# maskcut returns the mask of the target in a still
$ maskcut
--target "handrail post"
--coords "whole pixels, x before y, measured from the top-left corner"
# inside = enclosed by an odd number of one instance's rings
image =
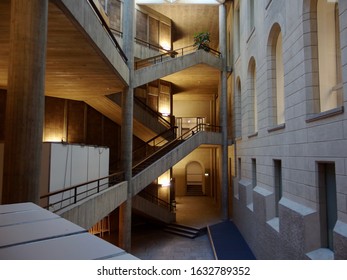
[[[97,183],[97,193],[101,192],[100,191],[100,180],[98,180]]]

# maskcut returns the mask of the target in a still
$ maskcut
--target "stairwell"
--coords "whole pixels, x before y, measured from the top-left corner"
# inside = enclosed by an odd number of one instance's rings
[[[133,175],[131,182],[134,196],[147,187],[152,182],[167,170],[173,166],[198,147],[203,144],[220,145],[222,144],[221,134],[217,127],[203,125],[199,125],[179,138],[172,137],[162,142],[162,147],[149,147],[153,151],[150,156],[140,161],[133,161],[137,163],[133,168]],[[164,76],[184,69],[193,65],[205,63],[217,68],[221,69],[221,60],[219,56],[202,50],[199,50],[192,53],[186,54],[179,57],[173,57],[172,60],[148,66],[135,71],[135,86],[139,86],[143,84],[160,78]],[[68,207],[69,213],[68,215],[74,223],[80,224],[79,219],[91,221],[87,219],[90,214],[90,209],[83,204],[85,204],[82,200],[75,208],[73,204]],[[116,122],[120,122],[111,112],[116,103],[104,95],[104,101],[100,103],[100,99],[90,100],[90,105],[99,110],[103,110],[107,107],[107,116],[111,116]],[[100,212],[110,212],[120,206],[125,201],[125,197],[112,204],[112,209],[100,210]],[[191,195],[203,195],[202,190],[195,187],[191,187],[188,192]],[[98,196],[97,194],[92,198],[85,199],[87,204],[93,203]],[[181,232],[187,231],[183,226],[179,227],[175,224],[176,231]],[[58,212],[64,216],[65,209]],[[123,198],[126,192],[122,190]],[[78,211],[78,216],[73,212]],[[194,229],[188,229],[188,231],[194,231]],[[118,119],[121,114],[117,113]],[[98,206],[102,208],[101,202]],[[137,129],[139,132],[144,129]],[[97,219],[99,217],[94,217],[93,220]],[[134,124],[134,134],[136,129]],[[146,73],[151,73],[151,75],[145,74]],[[104,106],[106,102],[108,106]],[[83,185],[78,187],[84,187]]]

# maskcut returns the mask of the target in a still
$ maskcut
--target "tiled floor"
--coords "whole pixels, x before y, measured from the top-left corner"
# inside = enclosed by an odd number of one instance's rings
[[[161,228],[144,226],[142,227],[134,228],[132,234],[132,249],[131,254],[141,259],[154,260],[152,259],[161,260],[210,260],[214,259],[213,252],[207,234],[193,239],[178,236],[164,232]],[[219,222],[219,211],[212,199],[204,196],[196,197],[192,196],[177,197],[177,223],[202,228]]]

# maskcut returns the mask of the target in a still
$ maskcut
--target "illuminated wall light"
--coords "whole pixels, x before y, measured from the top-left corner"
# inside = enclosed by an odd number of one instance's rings
[[[161,47],[166,50],[168,51],[171,50],[171,46],[169,42],[165,41],[161,41],[163,42],[160,42]]]
[[[46,142],[64,142],[64,138],[60,135],[58,135],[54,133],[45,133],[44,140]]]
[[[161,107],[160,105],[159,111],[164,117],[164,115],[169,116],[170,114],[170,108],[168,106],[162,105]]]
[[[166,171],[165,173],[161,175],[158,179],[158,184],[165,188],[168,187],[170,187],[171,183],[170,176],[170,171]]]

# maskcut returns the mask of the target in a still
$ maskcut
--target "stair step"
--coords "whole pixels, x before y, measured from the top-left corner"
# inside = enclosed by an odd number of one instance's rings
[[[181,236],[189,238],[194,239],[197,235],[185,232],[179,231],[180,230],[168,229],[164,229],[164,231],[170,233]]]
[[[200,229],[189,226],[173,223],[172,224],[168,224],[163,231],[178,235],[190,238],[194,238],[200,235],[201,234],[201,230]]]
[[[200,185],[187,185],[186,195],[189,196],[203,196],[204,194],[202,190],[202,186]]]
[[[193,229],[181,227],[178,227],[174,225],[168,225],[166,228],[166,229],[173,230],[186,233],[196,234],[200,231],[197,229]]]

